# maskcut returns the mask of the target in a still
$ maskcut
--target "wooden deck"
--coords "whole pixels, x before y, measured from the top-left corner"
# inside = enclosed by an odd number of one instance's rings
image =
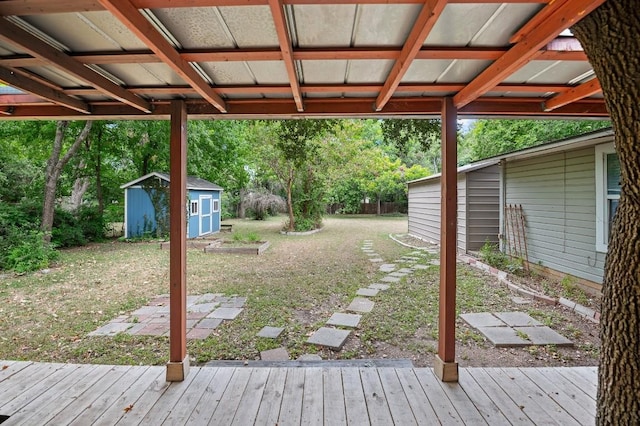
[[[190,424],[199,425],[306,425],[377,424],[381,425],[480,424],[537,424],[584,425],[594,424],[597,372],[595,367],[559,368],[461,368],[459,385],[438,382],[431,369],[370,367],[324,368],[209,367],[193,368],[186,381],[178,383],[165,383],[165,367],[86,365],[0,361],[0,421],[1,425],[115,425],[161,424],[172,425]]]

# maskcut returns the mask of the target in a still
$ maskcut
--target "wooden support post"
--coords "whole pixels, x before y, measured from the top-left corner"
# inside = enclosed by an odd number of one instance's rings
[[[456,275],[457,207],[457,111],[451,98],[444,98],[442,112],[442,156],[441,191],[441,234],[439,308],[439,332],[438,353],[434,365],[434,371],[441,380],[447,382],[454,382],[458,380],[458,365],[455,361]]]
[[[170,157],[170,275],[170,359],[167,365],[166,381],[183,381],[189,373],[189,359],[186,349],[186,211],[185,205],[187,193],[186,189],[187,125],[186,105],[184,101],[171,101]]]

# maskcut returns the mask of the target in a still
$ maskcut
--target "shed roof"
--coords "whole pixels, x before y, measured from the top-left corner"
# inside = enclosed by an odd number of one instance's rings
[[[223,188],[214,183],[208,181],[201,178],[192,176],[188,176],[186,185],[187,189],[194,190],[211,190],[222,191]],[[168,173],[156,172],[151,172],[139,178],[124,184],[119,188],[124,189],[131,187],[144,181],[151,177],[156,177],[167,182],[170,182],[170,176]]]
[[[168,118],[172,99],[185,99],[189,116],[217,118],[319,116],[440,116],[442,96],[452,97],[459,116],[607,116],[599,84],[581,46],[566,29],[601,4],[604,0],[139,0],[1,0],[0,5],[0,79],[20,92],[0,91],[0,119],[41,118]]]
[[[457,168],[457,173],[462,174],[477,170],[498,164],[500,160],[496,159],[489,159],[487,160],[483,160],[465,165],[461,166]],[[407,184],[421,183],[440,178],[442,173],[436,173],[423,178],[418,179],[407,182]]]

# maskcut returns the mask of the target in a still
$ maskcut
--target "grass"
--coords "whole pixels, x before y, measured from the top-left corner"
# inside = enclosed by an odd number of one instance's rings
[[[306,236],[281,236],[282,218],[271,218],[267,221],[233,220],[233,229],[245,240],[259,239],[271,242],[270,248],[260,256],[208,254],[194,248],[187,251],[187,286],[189,294],[220,293],[247,297],[246,307],[238,319],[224,323],[206,340],[188,340],[188,352],[196,364],[225,359],[258,359],[261,351],[285,346],[292,359],[306,353],[319,353],[324,359],[373,357],[410,358],[418,365],[430,365],[437,347],[439,267],[433,266],[409,275],[375,298],[376,305],[372,313],[364,315],[359,326],[340,353],[305,344],[309,335],[323,325],[333,312],[344,312],[359,287],[365,287],[384,276],[360,249],[364,240],[371,240],[375,251],[388,263],[414,250],[391,241],[388,234],[406,232],[406,217],[326,217],[323,232]],[[111,242],[62,251],[60,265],[49,272],[0,279],[0,359],[90,363],[159,365],[167,362],[169,338],[120,334],[114,337],[87,337],[89,333],[116,317],[139,308],[155,296],[168,293],[168,251],[159,249],[159,243]],[[458,275],[458,313],[510,309],[509,293],[493,279],[474,269],[459,264]],[[456,336],[459,344],[470,350],[491,351],[480,334],[458,321]],[[285,331],[275,340],[255,337],[264,325],[284,327]],[[562,322],[561,318],[540,308],[538,317],[548,317],[550,322]],[[583,346],[589,354],[597,352],[597,346],[585,341]],[[466,351],[461,359],[473,361],[475,354]],[[427,255],[420,263],[427,264],[436,255]]]

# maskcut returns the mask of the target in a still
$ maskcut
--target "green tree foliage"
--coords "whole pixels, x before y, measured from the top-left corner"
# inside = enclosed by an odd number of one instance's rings
[[[474,161],[556,140],[565,138],[612,126],[609,121],[599,120],[477,120],[472,126],[461,142],[470,152],[469,160]]]
[[[401,155],[407,154],[409,146],[412,142],[417,142],[424,151],[428,151],[433,141],[432,135],[439,135],[441,131],[440,119],[386,119],[381,121],[381,128],[384,139],[388,143],[393,144]]]

